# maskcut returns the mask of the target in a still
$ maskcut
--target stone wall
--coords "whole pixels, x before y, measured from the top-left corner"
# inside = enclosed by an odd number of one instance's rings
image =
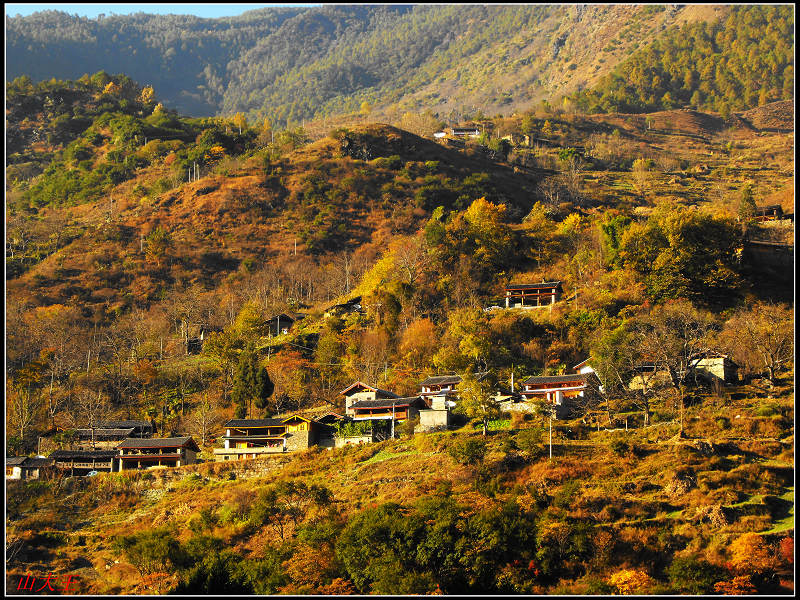
[[[334,447],[339,448],[348,445],[366,444],[374,442],[374,439],[372,435],[364,435],[362,436],[356,436],[338,437],[334,439]]]
[[[419,426],[420,431],[430,431],[440,429],[447,429],[450,423],[450,412],[447,410],[442,410],[431,409],[427,410],[419,410],[420,421]]]
[[[286,450],[289,452],[306,449],[315,443],[315,437],[312,431],[306,430],[304,431],[295,431],[289,432],[286,441]]]

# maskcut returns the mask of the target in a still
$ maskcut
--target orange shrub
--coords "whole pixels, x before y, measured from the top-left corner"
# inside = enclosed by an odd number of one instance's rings
[[[757,591],[751,582],[749,574],[735,577],[730,581],[725,581],[714,584],[714,589],[717,594],[732,595],[755,594]]]
[[[762,573],[773,569],[774,565],[774,561],[769,550],[769,547],[761,535],[753,532],[749,532],[738,537],[730,546],[731,560],[731,564],[736,571],[744,573]]]

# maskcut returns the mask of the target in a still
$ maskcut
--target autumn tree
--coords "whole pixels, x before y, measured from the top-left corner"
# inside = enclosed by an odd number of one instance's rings
[[[168,250],[173,244],[172,239],[168,231],[160,226],[157,226],[146,238],[146,247],[145,252],[148,259],[154,261],[159,268],[161,266],[161,262]]]
[[[732,542],[729,548],[731,565],[739,574],[762,574],[774,569],[776,563],[770,547],[762,535],[754,532],[749,532],[741,535]]]
[[[39,361],[32,361],[16,372],[14,379],[7,382],[7,425],[17,437],[17,443],[21,445],[25,443],[28,432],[38,419],[43,405],[43,400],[41,388],[44,377],[45,364]]]
[[[243,128],[245,131],[248,127],[248,123],[245,115],[241,112],[236,112],[232,118],[232,121],[235,127],[237,127],[239,131],[239,135],[241,135]]]
[[[733,358],[739,365],[744,366],[753,372],[761,373],[765,371],[771,386],[775,384],[777,371],[793,360],[793,327],[794,321],[792,309],[783,305],[757,301],[750,307],[739,310],[725,324],[720,336],[720,344]]]
[[[190,422],[194,430],[195,435],[199,438],[201,447],[205,445],[210,433],[215,430],[217,426],[221,424],[221,420],[216,402],[205,391],[195,406]]]
[[[146,85],[142,90],[139,97],[140,102],[144,104],[149,104],[154,98],[154,89],[151,85]]]
[[[427,110],[421,113],[417,113],[407,112],[402,115],[399,126],[401,128],[422,137],[430,137],[435,132],[442,128],[442,122],[432,114],[431,110]]]
[[[488,316],[481,308],[465,308],[449,311],[446,330],[440,341],[440,346],[433,358],[434,365],[445,370],[463,371],[472,369],[477,365],[482,368],[486,368],[493,349],[490,333]]]
[[[613,586],[617,589],[618,593],[626,595],[647,593],[648,589],[653,585],[654,581],[646,572],[640,569],[625,569],[610,576],[608,580],[609,585]]]
[[[695,308],[688,300],[676,300],[653,308],[651,312],[640,321],[645,334],[642,347],[643,357],[650,357],[657,368],[662,368],[668,373],[671,386],[675,392],[680,414],[680,423],[679,436],[683,436],[684,420],[684,406],[685,388],[692,373],[700,360],[709,352],[711,344],[711,335],[715,326],[709,314]]]
[[[116,83],[114,81],[110,81],[105,87],[102,94],[108,94],[117,95],[121,93],[121,87]]]
[[[203,344],[202,354],[209,357],[219,366],[221,372],[222,394],[224,404],[227,401],[230,384],[233,376],[233,372],[238,362],[238,357],[243,345],[242,339],[233,331],[226,330],[222,332],[212,333],[207,341]]]
[[[632,181],[635,189],[642,199],[645,199],[647,193],[650,187],[652,178],[651,165],[652,161],[650,159],[638,158],[633,163],[631,171]]]
[[[419,370],[429,365],[438,347],[438,339],[436,333],[436,327],[430,319],[419,319],[410,323],[403,333],[400,342],[399,349],[401,356],[401,362],[407,365],[414,370]]]
[[[275,385],[273,400],[276,412],[280,413],[289,410],[294,409],[303,404],[309,395],[309,384],[312,379],[312,363],[297,350],[293,349],[283,349],[271,357],[268,361],[270,376]]]
[[[90,378],[85,378],[82,385],[78,390],[76,402],[77,413],[82,420],[83,426],[91,430],[91,439],[92,449],[95,445],[95,430],[100,422],[108,417],[110,410],[108,399],[99,389],[92,389],[96,386]]]
[[[642,411],[645,427],[650,424],[651,407],[656,389],[654,385],[658,370],[652,358],[647,356],[647,344],[648,328],[632,320],[613,329],[603,332],[595,341],[591,349],[592,363],[600,380],[603,384],[603,394],[606,398],[608,417],[611,422],[611,398],[619,398],[632,402]]]
[[[501,414],[498,404],[493,398],[496,382],[493,378],[487,375],[479,378],[470,372],[462,374],[462,380],[457,386],[458,401],[457,410],[471,418],[480,419],[482,426],[482,432],[485,437],[488,433],[489,420],[496,418]]]
[[[642,275],[648,295],[657,302],[672,298],[685,298],[708,305],[729,304],[735,297],[740,281],[736,251],[740,243],[738,234],[732,222],[694,209],[678,209],[663,202],[645,224],[633,223],[623,232],[619,245],[619,257],[623,265]]]

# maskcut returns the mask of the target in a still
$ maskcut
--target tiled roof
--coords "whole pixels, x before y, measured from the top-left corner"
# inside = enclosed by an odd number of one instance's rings
[[[66,450],[56,450],[51,453],[49,457],[56,460],[77,459],[84,459],[107,460],[117,456],[120,454],[115,450],[97,450],[93,451],[89,450],[82,451]]]
[[[457,384],[462,381],[462,377],[458,375],[445,375],[443,376],[435,376],[429,377],[420,383],[421,386],[443,385],[452,384]]]
[[[567,374],[569,375],[549,376],[537,376],[529,377],[523,381],[523,384],[538,384],[557,383],[578,382],[585,383],[589,377],[589,374]]]
[[[225,427],[239,427],[243,428],[268,427],[282,426],[284,424],[282,419],[266,418],[268,419],[232,419],[225,423]]]
[[[26,461],[28,457],[24,456],[17,456],[13,457],[7,457],[6,462],[6,466],[20,466]]]
[[[355,409],[359,408],[363,409],[374,408],[387,408],[391,409],[393,405],[396,408],[403,408],[415,403],[425,403],[419,396],[412,397],[389,399],[363,400],[353,403],[350,408]]]
[[[369,390],[371,390],[387,398],[398,398],[397,394],[390,391],[375,387],[376,386],[371,386],[360,381],[357,381],[352,384],[343,390],[338,394],[345,395],[353,388],[359,385]]]
[[[118,438],[122,439],[129,436],[133,433],[135,428],[131,427],[132,428],[95,428],[94,433],[94,439],[103,439]],[[92,439],[92,429],[77,429],[76,433],[79,438],[83,438]]]
[[[537,289],[551,289],[555,287],[561,286],[561,281],[556,281],[554,282],[546,282],[530,284],[509,284],[504,288],[507,290],[514,290]]]
[[[53,458],[46,458],[34,457],[28,459],[23,466],[28,467],[36,468],[38,467],[53,466],[54,462]]]
[[[183,436],[181,437],[165,438],[137,439],[133,438],[122,441],[117,447],[121,449],[140,448],[177,448],[187,446],[196,448],[197,446],[191,436]]]
[[[114,428],[152,428],[153,424],[149,421],[143,420],[105,420],[97,423],[97,428],[113,429]]]

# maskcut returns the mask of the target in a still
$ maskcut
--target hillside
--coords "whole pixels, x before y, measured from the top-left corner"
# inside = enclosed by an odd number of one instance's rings
[[[618,415],[615,430],[576,421],[555,424],[552,460],[548,460],[547,428],[533,418],[494,432],[486,439],[466,431],[416,435],[373,445],[310,451],[294,456],[222,464],[214,463],[154,471],[8,484],[9,587],[25,572],[72,573],[76,593],[113,594],[167,593],[444,593],[611,594],[634,590],[646,594],[698,594],[722,590],[782,594],[793,591],[791,535],[794,527],[792,388],[787,383],[768,401],[758,390],[745,386],[726,389],[723,397],[700,396],[688,412],[687,441],[672,437],[677,425],[664,413],[647,429],[637,427],[635,414]],[[291,490],[327,490],[316,503]],[[280,490],[277,504],[269,511],[268,490]],[[469,442],[483,450],[471,457],[462,451]]]
[[[477,593],[570,594],[787,593],[793,589],[794,268],[794,103],[785,100],[727,113],[689,108],[588,114],[568,105],[452,122],[479,130],[474,137],[430,135],[447,124],[427,114],[398,119],[406,128],[381,122],[373,111],[291,127],[233,117],[186,117],[128,76],[100,71],[73,80],[17,78],[7,85],[6,453],[17,459],[78,445],[79,431],[110,419],[149,421],[156,437],[193,436],[203,464],[8,483],[8,590],[26,573],[71,575],[78,593],[356,594]],[[329,450],[318,447],[232,463],[212,462],[230,418],[276,418],[346,412],[343,390],[357,380],[411,398],[427,376],[447,373],[462,377],[449,431],[419,432],[419,416],[396,423],[397,439]],[[530,378],[566,375],[588,360],[597,374],[586,394],[569,399],[573,413],[553,421],[553,459],[549,457],[547,401],[532,399],[506,405],[489,398]],[[326,8],[320,12],[268,13],[335,43],[328,25],[340,17],[341,33],[372,43],[359,16],[386,23],[438,15],[437,9]],[[620,11],[692,21],[720,14],[713,8],[593,7],[572,16]],[[506,309],[507,287],[556,282],[550,306]],[[699,356],[738,365],[727,384],[693,370]],[[451,7],[450,17],[482,14],[486,7]]]
[[[735,111],[791,96],[792,72],[785,44],[769,41],[791,29],[792,21],[777,8],[742,7],[736,10],[737,20],[729,24],[730,7],[676,6],[335,6],[261,9],[225,19],[146,15],[104,16],[93,21],[50,10],[27,17],[6,17],[8,79],[27,74],[34,79],[76,79],[88,71],[123,72],[139,82],[153,86],[161,100],[182,113],[197,115],[246,113],[252,121],[266,117],[279,126],[358,112],[367,102],[373,119],[396,123],[404,113],[430,113],[454,123],[477,114],[510,114],[586,90],[593,99],[579,102],[585,110],[651,110],[691,103],[698,108]],[[712,37],[727,22],[725,44],[696,45],[690,60],[713,64],[760,54],[764,43],[775,47],[766,57],[769,81],[744,80],[745,90],[711,83],[704,71],[702,90],[698,73],[672,47],[658,55],[679,65],[632,80],[639,87],[630,100],[618,82],[630,80],[630,69],[653,56],[653,40],[659,48],[684,35],[685,29]],[[719,76],[735,82],[740,68]],[[751,64],[753,74],[764,71],[758,64]],[[605,81],[610,76],[615,83],[614,93]],[[718,104],[715,94],[727,103]]]

